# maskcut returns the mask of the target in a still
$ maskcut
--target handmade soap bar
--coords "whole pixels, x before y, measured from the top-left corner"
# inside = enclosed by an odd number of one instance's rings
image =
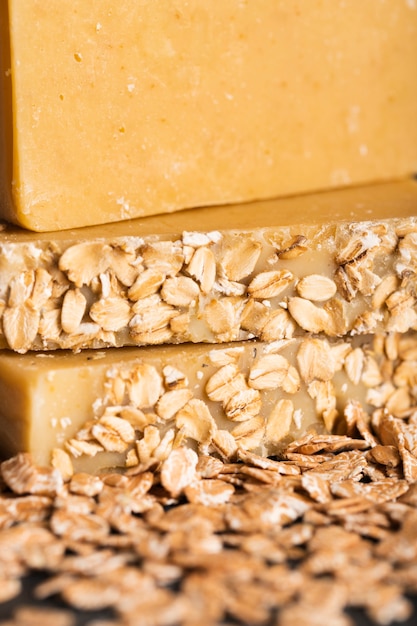
[[[390,336],[387,347],[383,336],[361,336],[346,341],[314,338],[294,339],[268,343],[242,342],[209,348],[203,345],[167,346],[86,351],[75,354],[62,351],[46,354],[18,355],[8,351],[0,352],[0,445],[4,457],[20,451],[30,451],[41,464],[52,461],[58,465],[92,471],[111,466],[131,467],[156,463],[164,459],[173,448],[182,444],[189,445],[203,453],[214,452],[231,459],[239,448],[269,455],[277,453],[284,443],[309,431],[323,433],[334,429],[349,405],[351,422],[355,411],[371,411],[373,407],[386,407],[390,412],[402,417],[413,403],[411,374],[417,348],[417,337]],[[365,426],[364,415],[359,412],[360,422]]]
[[[8,227],[0,234],[0,347],[8,347],[18,352],[61,348],[74,350],[114,346],[193,342],[217,343],[255,338],[272,341],[308,333],[323,333],[329,336],[385,331],[406,331],[417,326],[416,280],[417,262],[417,181],[407,181],[349,189],[238,206],[184,211],[169,215],[57,233],[53,235],[32,233]]]
[[[332,0],[263,0],[248,2],[240,0],[198,1],[102,0],[93,3],[80,0],[5,0],[0,4],[2,58],[0,76],[1,205],[3,217],[32,230],[56,230],[173,211],[182,208],[234,202],[402,176],[417,171],[417,11],[415,3],[402,0],[345,3]]]

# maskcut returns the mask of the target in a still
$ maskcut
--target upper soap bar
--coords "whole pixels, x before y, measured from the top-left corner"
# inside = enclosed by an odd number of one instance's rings
[[[115,346],[194,342],[220,343],[255,338],[268,342],[312,333],[339,336],[383,332],[403,332],[417,328],[416,278],[417,274],[417,180],[407,180],[238,205],[181,211],[171,214],[53,233],[34,233],[8,225],[0,234],[0,347],[20,352],[65,348],[75,350]]]
[[[0,200],[2,216],[31,230],[48,231],[116,221],[192,207],[250,200],[406,175],[417,170],[417,10],[414,3],[401,0],[343,3],[332,0],[260,0],[252,4],[242,0],[202,1],[103,0],[94,3],[76,0],[4,0],[0,7],[2,57],[0,79]]]

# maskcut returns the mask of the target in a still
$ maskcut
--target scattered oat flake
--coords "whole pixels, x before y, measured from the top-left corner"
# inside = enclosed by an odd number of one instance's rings
[[[198,460],[198,456],[193,450],[182,447],[172,451],[162,465],[161,472],[161,483],[173,497],[180,495],[184,488],[190,485],[194,480],[196,476],[196,468]]]

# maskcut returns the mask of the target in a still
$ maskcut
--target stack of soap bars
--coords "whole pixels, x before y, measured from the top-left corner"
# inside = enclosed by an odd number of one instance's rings
[[[308,432],[343,432],[349,422],[366,423],[379,411],[406,418],[416,407],[414,366],[417,356],[417,182],[411,177],[417,170],[417,9],[413,3],[369,1],[353,7],[327,0],[319,2],[223,0],[222,4],[104,0],[94,7],[80,0],[63,0],[57,8],[52,0],[9,0],[1,5],[0,198],[4,227],[0,235],[0,448],[3,458],[21,451],[30,451],[38,463],[52,464],[64,473],[157,466],[179,445],[234,460],[239,449],[272,456],[291,440]]]

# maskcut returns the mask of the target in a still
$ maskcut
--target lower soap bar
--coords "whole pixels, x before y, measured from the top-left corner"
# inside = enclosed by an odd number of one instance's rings
[[[38,463],[50,463],[83,471],[96,472],[108,467],[131,467],[162,461],[174,447],[185,444],[204,452],[218,452],[222,457],[233,458],[238,448],[268,455],[277,453],[284,443],[309,431],[324,432],[333,431],[351,399],[357,401],[368,411],[385,404],[391,412],[408,410],[411,402],[404,365],[417,350],[417,336],[393,335],[385,339],[379,335],[371,337],[361,336],[347,341],[312,338],[294,339],[270,343],[244,342],[212,347],[197,345],[112,349],[104,351],[86,351],[76,354],[61,352],[24,356],[4,351],[0,355],[0,440],[3,457],[22,451],[31,452]],[[392,366],[397,360],[397,380]]]

